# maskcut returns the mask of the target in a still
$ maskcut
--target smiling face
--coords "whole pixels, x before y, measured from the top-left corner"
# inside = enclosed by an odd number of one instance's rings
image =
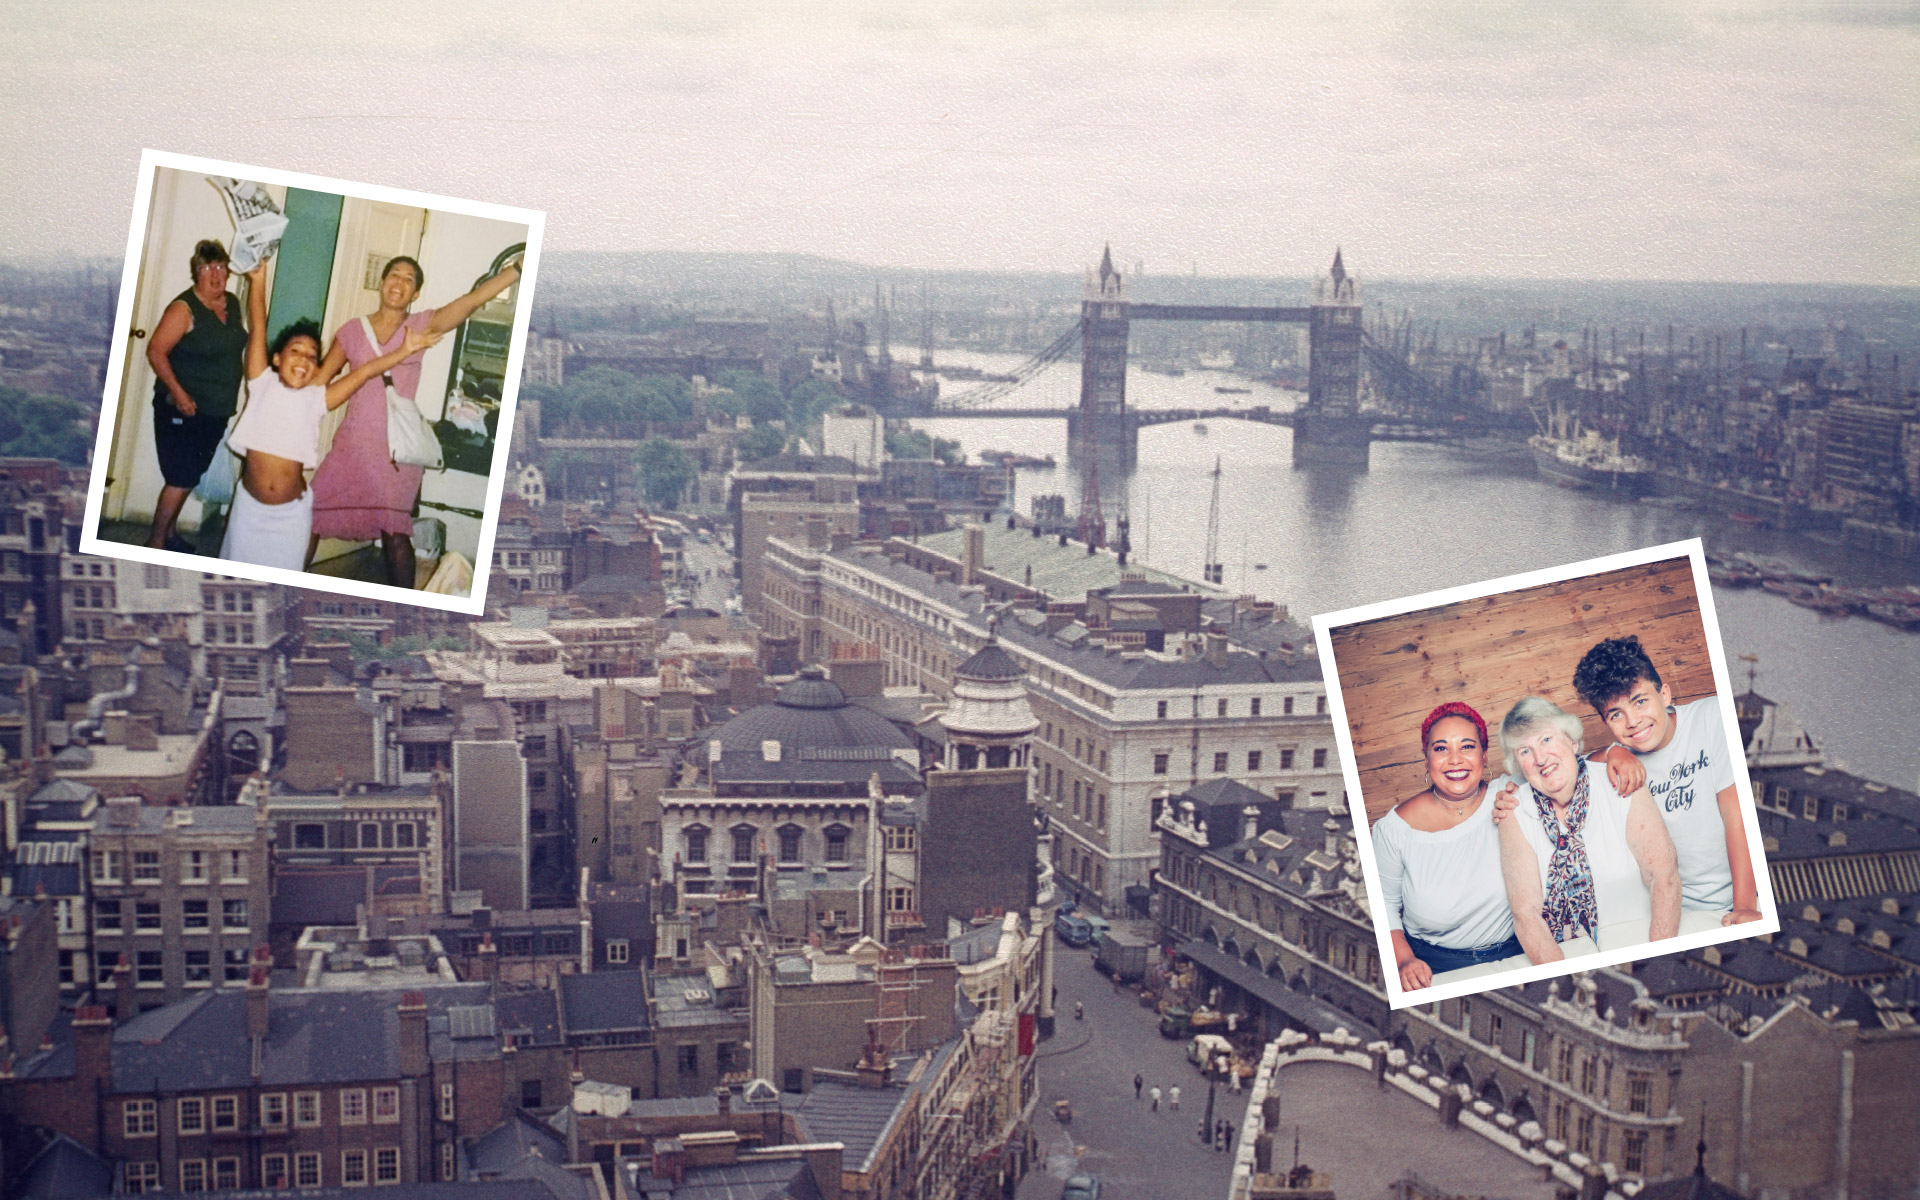
[[[396,309],[406,309],[419,294],[419,282],[417,274],[411,263],[396,260],[389,268],[380,283],[380,293],[384,306]]]
[[[1668,687],[1663,684],[1657,686],[1643,677],[1636,680],[1628,692],[1609,701],[1600,713],[1613,737],[1637,753],[1648,753],[1664,749],[1674,736],[1676,721],[1670,709],[1671,699]]]
[[[1428,776],[1435,796],[1443,801],[1458,802],[1475,794],[1483,781],[1486,749],[1474,724],[1463,717],[1449,716],[1435,722],[1429,731],[1424,751]]]
[[[272,365],[285,386],[296,390],[306,386],[313,381],[320,359],[319,343],[307,336],[295,336],[272,358]]]
[[[1524,730],[1514,743],[1513,754],[1526,780],[1534,789],[1559,801],[1570,800],[1578,777],[1579,753],[1577,748],[1564,732],[1548,723],[1540,722]]]

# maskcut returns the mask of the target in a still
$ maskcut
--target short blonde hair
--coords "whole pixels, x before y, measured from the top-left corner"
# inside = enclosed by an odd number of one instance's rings
[[[1507,773],[1517,781],[1525,779],[1513,747],[1527,738],[1537,726],[1544,724],[1557,729],[1570,740],[1577,756],[1583,751],[1584,732],[1581,721],[1544,697],[1528,696],[1516,703],[1501,721],[1500,732],[1501,749]]]

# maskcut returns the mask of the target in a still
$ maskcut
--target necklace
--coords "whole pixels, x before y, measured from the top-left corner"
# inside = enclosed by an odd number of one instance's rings
[[[1429,795],[1458,822],[1465,819],[1467,815],[1467,806],[1472,803],[1472,799],[1460,801],[1458,807],[1444,799],[1434,790],[1430,788]]]

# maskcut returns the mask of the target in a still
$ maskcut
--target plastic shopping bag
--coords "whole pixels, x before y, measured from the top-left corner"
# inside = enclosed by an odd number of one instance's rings
[[[203,504],[223,506],[231,504],[239,476],[239,459],[230,449],[228,439],[238,418],[237,413],[228,423],[208,467],[194,487],[192,494],[200,498]]]
[[[235,226],[233,243],[230,249],[230,269],[234,275],[244,274],[274,254],[289,223],[262,185],[256,182],[229,178],[208,177],[208,181],[220,191]]]

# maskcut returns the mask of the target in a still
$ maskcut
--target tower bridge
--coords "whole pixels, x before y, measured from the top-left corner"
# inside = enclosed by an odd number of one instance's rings
[[[1152,304],[1129,301],[1123,276],[1114,268],[1109,247],[1087,279],[1079,323],[1005,382],[970,394],[966,404],[935,405],[930,415],[1067,417],[1070,443],[1084,451],[1113,456],[1129,466],[1136,458],[1138,430],[1145,426],[1202,418],[1243,419],[1293,427],[1293,463],[1323,462],[1366,466],[1374,419],[1358,414],[1360,366],[1365,343],[1358,280],[1346,272],[1338,249],[1328,274],[1314,282],[1310,306],[1300,307]],[[1136,321],[1218,321],[1306,325],[1309,337],[1309,381],[1307,403],[1291,413],[1261,409],[1215,409],[1174,412],[1129,407],[1125,396],[1130,327]],[[1081,347],[1081,386],[1078,406],[1065,409],[987,409],[984,404],[1010,392],[1068,352],[1076,339]]]
[[[1070,432],[1073,440],[1092,449],[1116,451],[1126,463],[1133,460],[1142,413],[1126,404],[1126,371],[1130,326],[1134,320],[1232,321],[1307,325],[1309,336],[1309,383],[1307,403],[1291,415],[1294,463],[1329,462],[1366,466],[1371,421],[1358,416],[1358,389],[1362,342],[1362,311],[1357,280],[1347,274],[1337,249],[1329,274],[1316,281],[1308,307],[1266,307],[1132,303],[1127,299],[1125,280],[1113,266],[1109,247],[1085,285],[1080,326],[1083,354],[1080,404]]]

